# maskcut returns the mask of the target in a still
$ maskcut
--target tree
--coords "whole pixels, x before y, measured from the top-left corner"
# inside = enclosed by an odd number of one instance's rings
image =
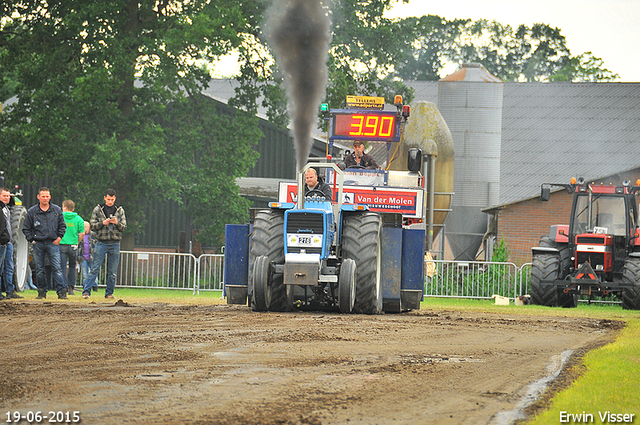
[[[551,27],[547,24],[521,25],[515,30],[510,26],[495,21],[460,19],[448,21],[438,16],[429,15],[421,18],[407,18],[399,23],[414,30],[414,37],[405,48],[402,61],[397,66],[398,75],[403,79],[426,80],[435,81],[442,77],[443,68],[448,64],[459,64],[469,62],[479,62],[491,73],[504,81],[543,81],[564,79],[571,81],[608,81],[618,76],[601,67],[602,62],[586,53],[576,57],[572,56],[560,29]]]
[[[618,74],[614,73],[603,67],[604,63],[602,59],[596,57],[590,52],[586,52],[578,56],[572,56],[567,64],[561,69],[549,77],[550,81],[596,82],[611,81],[619,78]]]
[[[357,1],[336,1],[326,8],[332,23],[332,41],[328,59],[329,81],[325,100],[333,108],[345,107],[347,95],[383,96],[391,104],[396,94],[402,94],[406,103],[413,99],[412,90],[405,86],[394,70],[394,66],[402,60],[402,52],[412,39],[412,30],[407,26],[393,20],[384,18],[383,14],[395,3],[409,0],[361,0]],[[259,23],[239,50],[242,64],[240,74],[237,78],[241,85],[230,105],[249,110],[260,102],[268,109],[269,120],[283,127],[289,123],[286,113],[286,98],[283,86],[282,71],[274,61],[269,46],[263,37],[262,23]],[[318,123],[322,124],[321,116]]]
[[[438,81],[446,61],[454,60],[452,54],[455,50],[456,42],[461,36],[465,26],[471,20],[456,20],[448,21],[438,16],[429,15],[418,18],[410,17],[402,21],[401,25],[409,29],[413,29],[413,42],[409,38],[409,43],[402,48],[401,52],[402,56],[396,67],[399,76],[403,78],[421,81]]]
[[[41,176],[47,173],[56,179],[56,189],[78,199],[79,209],[88,210],[101,196],[107,187],[114,187],[133,224],[144,220],[141,202],[146,196],[181,201],[207,230],[203,232],[211,242],[222,234],[225,217],[241,220],[247,214],[246,203],[241,200],[234,182],[256,160],[251,148],[258,138],[256,121],[243,113],[221,119],[198,95],[210,79],[199,63],[213,60],[239,46],[247,27],[255,26],[256,15],[250,15],[252,2],[153,0],[119,0],[92,2],[73,0],[26,0],[18,2],[3,2],[0,35],[0,69],[15,76],[17,100],[0,118],[0,133],[4,154],[0,164],[16,180],[26,181],[32,175]],[[193,113],[185,127],[185,110]],[[200,206],[206,200],[209,208]]]
[[[382,17],[384,13],[398,0],[369,0],[367,1],[350,1],[334,2],[331,12],[333,35],[329,63],[329,86],[327,90],[327,102],[334,108],[346,106],[346,95],[382,96],[391,104],[396,94],[403,95],[405,103],[411,102],[414,93],[405,86],[395,72],[395,66],[403,60],[403,51],[413,38],[412,29],[400,22]]]

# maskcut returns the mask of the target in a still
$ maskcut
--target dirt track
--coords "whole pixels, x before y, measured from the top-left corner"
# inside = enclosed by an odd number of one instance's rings
[[[621,324],[610,321],[496,314],[480,314],[423,310],[401,315],[364,316],[323,313],[253,313],[246,307],[219,305],[188,305],[105,303],[6,301],[0,303],[0,331],[3,371],[0,377],[0,420],[7,421],[6,411],[35,412],[79,411],[83,424],[141,423],[167,424],[486,424],[510,422],[500,412],[511,411],[525,395],[529,384],[548,375],[564,351],[584,352],[611,339]]]

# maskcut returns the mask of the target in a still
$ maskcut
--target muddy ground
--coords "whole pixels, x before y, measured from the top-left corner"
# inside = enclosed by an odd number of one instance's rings
[[[50,412],[78,412],[83,424],[145,423],[149,424],[505,424],[513,421],[534,383],[558,372],[564,356],[572,352],[574,361],[588,350],[610,341],[621,326],[618,322],[584,319],[421,310],[399,315],[366,316],[311,312],[279,313],[254,313],[244,306],[206,305],[132,304],[101,301],[80,302],[11,300],[0,303],[0,340],[3,371],[0,376],[0,421],[7,422],[7,412]]]

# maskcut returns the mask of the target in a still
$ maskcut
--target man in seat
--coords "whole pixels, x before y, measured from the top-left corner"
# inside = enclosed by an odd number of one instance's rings
[[[377,169],[380,167],[375,160],[371,155],[364,153],[364,145],[362,141],[357,140],[353,142],[353,152],[346,157],[344,162],[346,168],[354,168]]]
[[[322,178],[318,176],[317,171],[313,168],[308,168],[305,173],[305,180],[304,195],[306,196],[310,191],[310,196],[316,195],[317,196],[321,196],[322,193],[327,201],[333,201],[333,195],[332,190],[330,185],[324,182]]]

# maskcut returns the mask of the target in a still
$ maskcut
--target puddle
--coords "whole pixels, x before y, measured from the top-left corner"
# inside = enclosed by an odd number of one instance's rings
[[[556,379],[562,370],[564,365],[573,353],[573,350],[568,350],[551,358],[551,362],[546,368],[548,375],[540,379],[535,381],[528,386],[526,391],[526,395],[517,402],[515,410],[498,412],[491,423],[495,425],[508,425],[512,424],[517,420],[525,418],[524,409],[537,400],[546,389],[549,383]]]
[[[175,373],[178,373],[175,371],[171,372],[164,372],[156,373],[142,374],[136,375],[136,379],[153,380],[164,380],[173,377]]]

